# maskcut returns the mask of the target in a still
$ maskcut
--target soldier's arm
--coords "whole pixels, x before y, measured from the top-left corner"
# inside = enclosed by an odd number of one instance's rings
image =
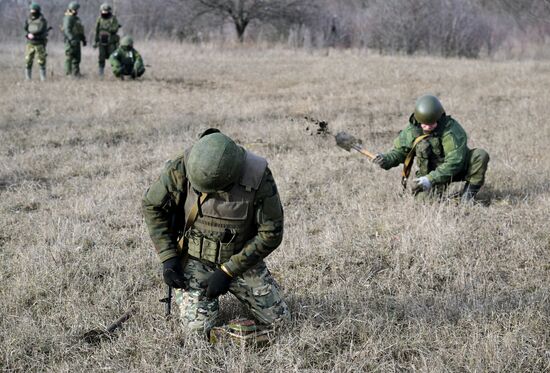
[[[99,16],[96,20],[95,30],[94,43],[98,44],[100,40],[99,36],[100,30],[100,19]]]
[[[28,21],[26,18],[24,25],[24,30],[26,33],[25,35],[29,34],[28,33]]]
[[[467,143],[467,137],[464,131],[460,128],[454,131],[446,131],[442,138],[442,143],[444,155],[444,162],[426,176],[434,184],[440,184],[450,182],[452,178],[463,170],[466,160],[468,152]]]
[[[178,190],[177,181],[173,176],[174,172],[172,162],[169,162],[159,177],[149,188],[146,192],[142,200],[142,210],[149,233],[160,260],[163,262],[178,255],[177,250],[177,239],[178,233],[177,228],[174,223],[174,218],[176,213],[177,203],[172,192]]]
[[[73,35],[72,31],[74,24],[74,17],[65,16],[63,20],[63,31],[66,38],[66,39],[70,41],[74,39],[74,35]]]
[[[405,158],[410,151],[415,138],[413,125],[409,124],[405,129],[400,132],[398,137],[394,141],[394,146],[391,150],[384,154],[384,160],[383,169],[389,169],[395,167],[404,162]]]
[[[257,235],[247,242],[241,251],[230,258],[231,259],[223,265],[234,275],[240,275],[263,259],[276,249],[281,243],[283,236],[283,229],[284,221],[283,210],[275,182],[270,170],[267,168],[255,198],[255,222],[257,226]]]
[[[120,73],[121,69],[121,64],[119,58],[119,52],[120,51],[116,50],[109,56],[109,61],[111,65],[113,73],[116,75],[117,75]]]

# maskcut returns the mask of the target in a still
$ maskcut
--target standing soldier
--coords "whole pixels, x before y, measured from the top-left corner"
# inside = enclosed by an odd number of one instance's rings
[[[30,11],[29,18],[26,20],[24,28],[26,33],[27,40],[25,58],[26,66],[25,74],[26,80],[32,80],[32,67],[34,58],[36,54],[38,64],[40,68],[40,80],[43,81],[46,79],[46,56],[47,58],[46,48],[48,32],[48,27],[46,19],[42,16],[40,4],[32,2],[29,9]]]
[[[414,113],[410,117],[408,126],[401,132],[394,142],[394,148],[385,154],[377,154],[374,163],[387,170],[404,163],[403,176],[404,186],[413,164],[413,160],[416,155],[418,168],[412,189],[414,194],[422,200],[430,194],[441,194],[450,183],[456,181],[466,181],[462,194],[462,202],[472,201],[484,183],[489,159],[488,153],[482,149],[469,149],[467,145],[467,136],[465,131],[455,119],[446,114],[442,105],[437,97],[429,95],[424,95],[417,100]]]
[[[229,291],[247,306],[260,323],[267,325],[279,324],[291,317],[287,305],[281,298],[279,288],[266,266],[263,259],[278,247],[283,238],[283,211],[276,185],[266,160],[240,147],[231,139],[214,128],[205,132],[193,146],[166,163],[161,175],[148,189],[142,201],[143,211],[150,235],[163,265],[164,282],[176,290],[176,302],[180,308],[180,315],[183,326],[189,330],[208,332],[217,322],[219,310],[218,297]]]
[[[129,36],[124,36],[121,40],[120,47],[115,50],[111,55],[109,59],[113,73],[117,78],[124,79],[124,76],[129,76],[134,79],[143,75],[145,71],[143,60],[138,51],[133,48],[133,39]]]
[[[95,48],[99,48],[99,60],[98,58],[99,68],[98,72],[101,79],[104,75],[105,61],[117,48],[119,43],[119,37],[117,34],[118,30],[121,26],[116,17],[112,12],[112,8],[109,4],[105,3],[100,6],[100,16],[97,18],[95,30],[95,35],[93,47]]]
[[[75,78],[80,76],[80,69],[79,67],[81,59],[81,44],[86,47],[86,40],[84,32],[84,28],[78,16],[77,16],[80,5],[77,2],[73,1],[69,3],[63,19],[63,29],[65,44],[65,53],[66,57],[65,64],[65,72],[67,76],[72,74]]]

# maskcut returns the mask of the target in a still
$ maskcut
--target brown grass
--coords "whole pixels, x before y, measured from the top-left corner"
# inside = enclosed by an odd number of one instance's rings
[[[61,77],[62,46],[51,44],[49,65],[54,74],[46,84],[24,82],[22,45],[0,45],[0,327],[0,369],[7,371],[321,371],[548,371],[550,367],[550,242],[548,231],[550,162],[547,158],[550,134],[550,62],[500,62],[429,58],[386,57],[359,51],[311,51],[279,49],[225,49],[162,43],[136,45],[151,66],[139,82],[97,81],[94,53],[85,49],[83,67],[86,79],[75,81]],[[230,347],[215,348],[180,331],[176,319],[165,321],[159,299],[164,295],[159,266],[140,214],[140,198],[168,157],[193,142],[199,131],[215,125],[255,152],[268,158],[285,206],[286,232],[283,244],[268,260],[294,315],[291,323],[268,349],[257,351]],[[363,139],[369,151],[385,151],[407,120],[416,97],[428,91],[440,96],[448,112],[461,122],[470,135],[470,146],[486,148],[492,156],[487,183],[481,194],[482,205],[458,206],[450,202],[420,205],[400,192],[398,168],[384,173],[361,156],[338,149],[331,140],[305,134],[304,114],[329,121],[333,130],[344,129]],[[134,304],[139,310],[112,338],[91,346],[80,338],[84,331],[109,324]],[[229,295],[223,299],[224,319],[247,314]]]

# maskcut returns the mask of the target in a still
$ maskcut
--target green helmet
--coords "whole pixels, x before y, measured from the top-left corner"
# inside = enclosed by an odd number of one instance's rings
[[[110,13],[112,11],[112,7],[108,4],[107,3],[103,3],[102,5],[101,3],[100,10],[101,12]]]
[[[38,14],[41,10],[41,9],[40,5],[34,2],[30,4],[29,9],[32,12],[38,12]]]
[[[238,180],[242,172],[245,158],[245,151],[240,147],[229,137],[219,132],[204,136],[198,140],[192,148],[186,163],[187,171],[187,176],[192,187],[199,192],[210,193],[220,191],[225,189],[230,185]]]
[[[419,123],[424,124],[432,124],[437,122],[441,117],[444,113],[444,109],[441,103],[437,97],[430,95],[424,95],[417,100],[415,106],[414,117]]]
[[[125,36],[121,39],[120,44],[123,47],[133,47],[133,38],[130,36]]]
[[[68,6],[68,9],[71,10],[75,10],[75,11],[79,9],[80,7],[79,3],[75,1],[71,1]]]

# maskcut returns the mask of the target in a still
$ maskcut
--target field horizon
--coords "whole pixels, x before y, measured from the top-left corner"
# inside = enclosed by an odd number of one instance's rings
[[[108,71],[104,82],[96,76],[96,50],[83,50],[83,80],[62,77],[63,53],[61,44],[48,45],[48,81],[40,84],[36,65],[33,82],[24,82],[23,45],[0,44],[0,266],[0,371],[15,371],[160,371],[374,371],[544,372],[550,370],[550,240],[548,221],[550,206],[550,162],[547,157],[550,135],[550,61],[502,61],[386,56],[362,50],[310,50],[201,46],[163,42],[135,45],[149,66],[142,80],[117,82]],[[256,154],[266,157],[275,178],[285,210],[285,239],[266,261],[290,307],[292,318],[269,347],[259,350],[227,346],[215,347],[181,330],[175,317],[165,321],[161,302],[165,290],[158,261],[141,215],[141,197],[167,159],[191,144],[208,127],[216,127]],[[303,117],[327,121],[333,133],[343,129],[361,139],[371,152],[386,152],[407,121],[417,97],[428,92],[440,97],[448,114],[457,119],[469,134],[469,146],[485,148],[491,156],[487,180],[475,205],[461,205],[451,200],[421,204],[400,189],[400,168],[384,172],[359,154],[337,148],[333,138],[309,134],[314,125]],[[97,344],[88,344],[81,336],[91,329],[105,327],[133,306],[137,312],[112,337]],[[248,314],[232,295],[221,300],[222,321]]]

